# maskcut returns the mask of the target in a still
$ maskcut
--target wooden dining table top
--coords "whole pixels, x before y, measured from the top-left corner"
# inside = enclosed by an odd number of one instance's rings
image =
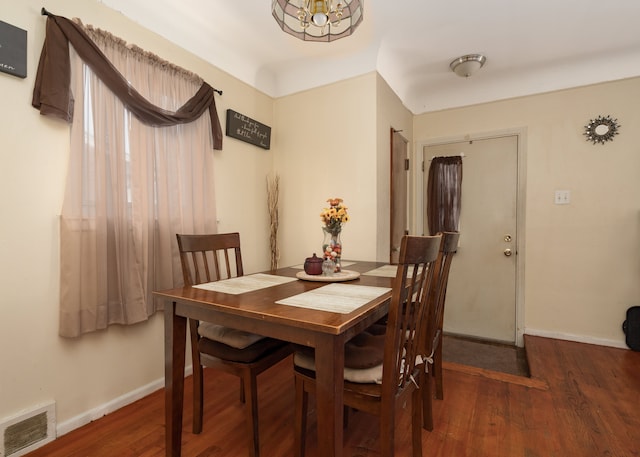
[[[189,286],[154,292],[155,296],[171,300],[178,300],[178,315],[181,302],[187,302],[191,305],[190,317],[198,318],[200,309],[203,319],[216,311],[225,313],[227,319],[233,320],[233,315],[239,319],[237,328],[244,329],[242,318],[258,319],[265,322],[301,328],[329,334],[341,334],[357,320],[378,308],[381,302],[387,301],[390,297],[390,292],[379,297],[366,305],[348,313],[332,312],[299,307],[276,303],[277,301],[327,285],[327,281],[299,280],[235,295]],[[343,282],[347,284],[390,288],[393,281],[392,277],[374,276],[363,274],[387,264],[381,262],[357,261],[342,269],[360,272],[360,278]],[[293,266],[263,273],[294,278],[303,269]]]

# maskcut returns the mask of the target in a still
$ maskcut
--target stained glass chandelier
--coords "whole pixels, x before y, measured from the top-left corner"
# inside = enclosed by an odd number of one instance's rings
[[[362,21],[363,17],[363,11],[362,0],[272,0],[272,14],[281,29],[286,32],[302,40],[311,41],[330,42],[351,35]]]

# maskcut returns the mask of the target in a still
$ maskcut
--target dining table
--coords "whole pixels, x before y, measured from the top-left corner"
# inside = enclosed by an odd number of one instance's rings
[[[325,457],[341,457],[343,453],[343,394],[344,346],[347,341],[379,320],[387,314],[396,267],[382,262],[360,261],[342,261],[342,272],[332,277],[306,275],[302,265],[288,267],[196,286],[187,286],[154,292],[154,296],[164,301],[165,341],[165,397],[166,457],[180,457],[183,413],[187,319],[206,321],[314,348],[316,364],[316,400],[318,447],[317,455]]]

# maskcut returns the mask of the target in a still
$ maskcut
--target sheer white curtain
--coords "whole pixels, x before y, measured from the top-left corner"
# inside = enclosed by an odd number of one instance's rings
[[[157,310],[152,295],[153,291],[181,284],[182,276],[175,233],[214,233],[216,220],[213,184],[213,151],[211,147],[209,116],[201,116],[196,122],[168,127],[150,127],[130,114],[120,101],[77,56],[71,46],[72,88],[75,99],[75,113],[71,131],[71,153],[61,220],[61,284],[60,335],[71,337],[104,328],[111,324],[132,324],[145,320]],[[87,28],[87,32],[131,85],[153,104],[174,112],[197,91],[202,81],[197,77],[104,32]]]

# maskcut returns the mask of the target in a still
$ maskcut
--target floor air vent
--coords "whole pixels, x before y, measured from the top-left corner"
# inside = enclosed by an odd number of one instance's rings
[[[0,435],[3,443],[0,452],[0,457],[19,457],[55,439],[55,403],[51,403],[5,420],[0,423]]]

